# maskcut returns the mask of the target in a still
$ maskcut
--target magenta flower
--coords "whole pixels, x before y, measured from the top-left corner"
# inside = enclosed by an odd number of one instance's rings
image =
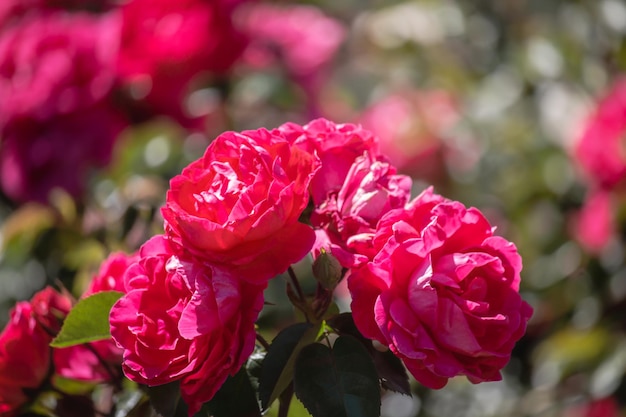
[[[255,342],[254,323],[263,305],[263,287],[242,282],[232,272],[214,267],[191,258],[174,254],[165,236],[155,236],[140,248],[140,260],[129,268],[125,275],[126,294],[113,307],[110,314],[111,334],[119,346],[123,348],[123,370],[127,377],[136,382],[153,386],[179,381],[183,400],[188,404],[190,416],[197,412],[203,403],[210,400],[229,375],[234,375],[252,352]]]
[[[356,159],[368,151],[373,158],[379,157],[378,144],[378,138],[369,131],[362,128],[358,125],[348,124],[337,124],[322,118],[311,121],[303,126],[292,123],[287,123],[276,129],[286,136],[290,143],[312,155],[316,155],[321,160],[321,167],[311,182],[310,188],[312,197],[316,207],[323,203],[330,195],[338,193],[343,186],[346,177]]]
[[[377,254],[373,261],[353,271],[348,280],[355,323],[363,335],[387,346],[402,360],[412,375],[421,383],[431,388],[441,388],[455,375],[466,375],[472,383],[501,380],[500,370],[508,363],[514,345],[524,333],[533,309],[519,296],[521,259],[513,243],[493,234],[493,228],[477,209],[464,207],[461,203],[447,200],[428,189],[402,209],[392,210],[380,220],[373,242]]]
[[[390,210],[403,207],[409,201],[412,182],[409,176],[397,175],[395,168],[385,161],[377,160],[371,156],[369,152],[365,153],[356,159],[347,174],[343,185],[337,193],[330,193],[326,199],[320,205],[316,206],[311,218],[311,222],[314,227],[323,228],[327,234],[331,243],[327,249],[337,257],[344,267],[350,268],[366,260],[368,255],[373,256],[370,252],[371,242],[379,220]],[[345,251],[350,253],[347,260]]]
[[[622,78],[615,82],[608,93],[599,101],[595,110],[588,122],[577,144],[575,155],[591,182],[605,188],[613,188],[626,177],[626,157],[624,153],[623,137],[626,132],[626,79]]]
[[[297,220],[309,202],[308,186],[319,165],[317,158],[290,144],[280,131],[259,130],[239,133],[226,132],[215,139],[208,147],[203,157],[193,162],[171,181],[162,212],[165,222],[166,234],[199,258],[204,259],[211,263],[233,269],[251,282],[262,283],[283,272],[293,263],[302,259],[311,248],[315,237],[312,228]]]

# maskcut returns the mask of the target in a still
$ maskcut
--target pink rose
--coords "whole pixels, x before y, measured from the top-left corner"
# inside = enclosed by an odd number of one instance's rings
[[[81,345],[66,348],[54,349],[53,358],[56,373],[66,378],[96,382],[109,381],[118,377],[119,370],[122,360],[122,349],[118,347],[112,339],[90,342],[89,347]],[[120,252],[114,252],[102,264],[98,272],[81,298],[85,298],[98,292],[105,291],[125,291],[123,276],[127,268],[140,258],[136,255],[130,255]]]
[[[261,283],[284,271],[293,263],[302,259],[311,248],[315,238],[312,228],[297,220],[309,201],[308,186],[319,165],[317,158],[290,145],[280,131],[259,130],[239,133],[231,132],[223,133],[210,144],[203,157],[193,162],[171,180],[165,206],[162,210],[167,235],[196,256],[214,264],[236,269],[246,279],[252,282]]]
[[[247,43],[247,38],[233,26],[232,15],[236,2],[221,0],[133,0],[122,5],[123,23],[119,61],[119,73],[135,98],[144,102],[152,111],[170,116],[184,124],[188,123],[191,115],[184,110],[184,101],[193,78],[206,72],[222,74],[228,70],[239,57]]]
[[[234,375],[253,351],[255,340],[254,323],[263,305],[263,293],[264,287],[243,282],[229,271],[216,268],[187,256],[174,255],[167,239],[162,236],[156,236],[143,245],[140,251],[140,261],[132,265],[127,271],[124,278],[127,292],[113,307],[110,314],[111,334],[118,345],[124,349],[123,370],[127,377],[136,382],[153,386],[179,380],[183,400],[188,404],[190,416],[197,412],[203,403],[210,400],[229,375]]]
[[[287,123],[276,129],[286,136],[291,143],[313,155],[317,155],[321,161],[321,167],[311,182],[310,188],[314,203],[317,207],[333,193],[338,193],[342,187],[346,177],[356,159],[366,151],[373,157],[378,157],[378,138],[368,130],[362,129],[359,125],[347,124],[338,124],[321,118],[312,121],[303,126],[292,123]]]
[[[594,112],[590,118],[576,146],[575,155],[591,182],[603,187],[613,188],[626,177],[626,157],[624,153],[624,135],[626,131],[626,77],[616,81],[608,93],[599,102]]]
[[[37,390],[47,378],[51,370],[51,349],[49,345],[54,335],[52,331],[60,329],[60,321],[69,310],[70,302],[68,298],[56,292],[50,286],[35,294],[31,301],[19,301],[10,313],[10,320],[0,335],[0,414],[5,415],[12,415],[20,406],[29,400],[22,389]]]
[[[372,262],[352,272],[348,284],[352,297],[352,309],[355,322],[362,335],[388,346],[402,361],[417,380],[429,388],[441,388],[455,375],[466,375],[472,383],[501,380],[500,370],[508,363],[514,345],[524,333],[533,309],[519,296],[521,259],[513,243],[494,235],[492,227],[477,209],[464,207],[461,203],[448,200],[427,189],[403,209],[392,210],[380,220],[373,243],[378,253]]]
[[[344,183],[338,193],[331,193],[320,205],[316,206],[311,217],[311,222],[314,227],[322,228],[327,232],[330,241],[334,244],[329,247],[330,251],[337,257],[344,267],[350,268],[359,263],[359,259],[367,260],[365,251],[374,235],[378,221],[385,214],[390,210],[403,207],[409,201],[412,182],[409,176],[397,175],[395,168],[385,161],[375,159],[369,152],[365,153],[356,159],[346,176]],[[354,254],[352,258],[346,263],[342,254],[337,255],[338,249],[334,245]]]

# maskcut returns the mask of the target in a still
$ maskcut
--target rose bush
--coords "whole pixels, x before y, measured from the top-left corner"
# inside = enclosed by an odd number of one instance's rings
[[[297,220],[309,202],[308,186],[319,165],[317,157],[290,145],[281,131],[258,130],[239,133],[227,132],[217,137],[207,149],[203,157],[193,162],[171,181],[162,212],[165,222],[166,234],[195,255],[212,263],[235,269],[251,282],[261,283],[284,271],[293,263],[301,259],[310,250],[315,238],[312,228]]]
[[[253,351],[255,340],[254,324],[263,304],[263,287],[242,282],[231,272],[180,255],[180,251],[173,253],[170,242],[160,234],[149,240],[140,249],[140,260],[128,269],[124,277],[126,293],[112,308],[110,314],[111,334],[118,345],[124,349],[123,370],[127,377],[136,382],[153,386],[179,381],[182,397],[188,405],[190,416],[197,412],[203,403],[211,399],[229,375],[234,375]]]
[[[353,270],[348,280],[355,323],[363,335],[387,346],[403,361],[407,368],[418,381],[431,388],[441,388],[455,375],[466,375],[472,383],[501,380],[500,371],[509,360],[514,344],[524,333],[533,309],[519,296],[521,259],[513,243],[494,235],[492,227],[477,209],[464,207],[461,203],[448,200],[427,189],[403,209],[390,210],[379,222],[373,242],[376,254],[373,260],[363,267]]]

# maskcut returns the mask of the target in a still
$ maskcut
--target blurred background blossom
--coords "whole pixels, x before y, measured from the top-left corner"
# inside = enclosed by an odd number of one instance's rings
[[[319,115],[337,122],[359,123],[380,137],[383,150],[401,174],[412,176],[414,194],[432,183],[437,193],[479,208],[504,237],[516,243],[523,258],[522,295],[535,310],[526,335],[515,348],[502,382],[473,385],[457,378],[441,391],[428,390],[414,382],[412,397],[386,393],[382,403],[384,416],[522,416],[609,417],[626,415],[626,189],[623,184],[626,171],[626,4],[619,0],[578,1],[568,0],[477,2],[458,0],[329,1],[157,0],[3,0],[0,7],[0,324],[10,323],[9,309],[49,285],[63,285],[78,299],[105,260],[113,252],[132,253],[163,226],[159,212],[170,178],[202,153],[213,138],[223,131],[278,126],[289,121],[304,123]],[[278,278],[268,289],[265,297],[276,305],[263,311],[258,325],[269,337],[296,318],[284,298],[284,283]],[[347,292],[337,291],[339,309],[348,305]],[[305,416],[302,406],[294,402],[292,415]],[[296,267],[299,275],[311,274],[305,263]]]

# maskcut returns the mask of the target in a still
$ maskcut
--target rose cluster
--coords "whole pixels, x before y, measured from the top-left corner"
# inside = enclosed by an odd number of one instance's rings
[[[164,233],[149,240],[139,251],[139,260],[124,273],[125,294],[113,307],[110,314],[111,334],[123,352],[123,370],[129,379],[152,386],[179,380],[182,395],[191,415],[212,398],[229,375],[234,375],[255,348],[255,321],[263,305],[263,291],[268,281],[310,253],[316,258],[322,250],[335,256],[346,271],[355,322],[360,333],[389,347],[420,383],[438,389],[455,375],[466,375],[473,383],[498,380],[516,342],[523,334],[533,309],[519,297],[521,259],[513,243],[493,234],[494,229],[480,212],[426,190],[410,202],[411,179],[398,173],[379,151],[377,137],[359,126],[318,119],[303,126],[291,122],[272,130],[263,129],[223,133],[211,143],[202,157],[191,163],[172,179],[163,209]]]
[[[4,410],[14,410],[45,385],[51,373],[78,380],[108,381],[121,371],[131,380],[151,387],[176,382],[191,416],[212,399],[228,377],[236,374],[253,352],[257,337],[255,323],[264,304],[264,291],[269,281],[310,254],[313,258],[334,256],[350,289],[353,320],[360,334],[389,348],[420,383],[432,388],[442,388],[453,376],[466,375],[472,383],[498,380],[515,344],[522,336],[533,310],[519,295],[521,260],[514,244],[499,236],[480,211],[437,195],[430,187],[411,200],[412,179],[399,173],[379,150],[379,139],[363,127],[317,119],[305,125],[287,123],[277,128],[224,133],[215,138],[202,155],[171,180],[162,209],[163,231],[143,244],[136,255],[113,254],[82,297],[111,289],[124,293],[109,311],[111,339],[51,351],[48,345],[72,306],[70,298],[49,288],[15,307],[10,323],[1,335],[0,375],[19,374],[15,379],[0,378],[0,404]],[[27,351],[16,348],[26,338],[32,339]]]

